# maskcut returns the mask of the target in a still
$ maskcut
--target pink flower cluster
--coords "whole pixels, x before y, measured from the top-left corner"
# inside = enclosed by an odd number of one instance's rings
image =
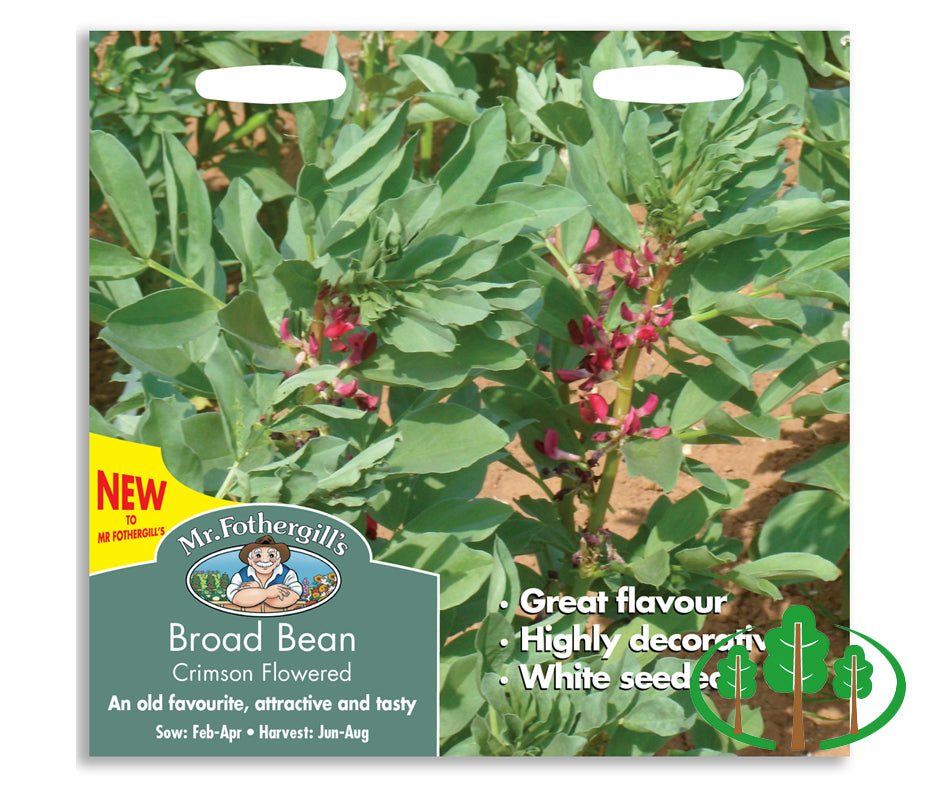
[[[635,313],[626,302],[620,305],[621,318],[628,325],[609,330],[604,323],[616,286],[600,294],[599,316],[595,317],[584,313],[579,320],[571,319],[567,326],[571,343],[587,352],[576,368],[555,370],[556,378],[565,383],[577,383],[580,391],[587,395],[580,400],[579,410],[586,424],[604,427],[592,435],[592,440],[605,443],[620,442],[632,436],[659,439],[669,433],[670,427],[642,427],[641,419],[652,414],[658,405],[658,398],[653,393],[639,409],[632,406],[624,416],[617,418],[610,414],[610,404],[595,390],[598,385],[619,375],[617,360],[631,346],[652,353],[652,345],[659,340],[659,330],[667,327],[674,320],[673,299],[668,299],[664,304],[651,305],[644,303]],[[623,249],[614,250],[612,257],[613,266],[623,275],[624,286],[637,290],[650,287],[655,278],[653,268],[655,264],[674,266],[682,262],[682,249],[670,244],[651,249],[649,241],[644,241],[636,253]],[[561,450],[557,431],[548,429],[543,440],[535,442],[535,448],[551,460],[573,462],[593,467],[610,447],[594,450],[589,459]],[[596,287],[604,273],[605,262],[601,260],[595,263],[581,263],[575,269],[591,276],[591,284]],[[585,252],[592,250],[598,243],[600,235],[596,228],[590,234]],[[549,242],[554,243],[554,236],[549,236]],[[646,301],[651,298],[647,290]]]
[[[352,399],[360,410],[375,411],[378,405],[378,397],[366,393],[358,388],[358,381],[354,379],[346,383],[341,383],[338,378],[331,383],[333,396],[329,397],[329,404],[340,405],[343,399]],[[315,388],[321,392],[327,390],[328,384],[320,383]]]
[[[652,344],[659,340],[658,328],[664,328],[672,322],[674,315],[671,297],[666,303],[652,307],[644,306],[640,312],[632,312],[625,303],[621,305],[621,316],[625,321],[635,324],[633,329],[625,333],[618,329],[608,332],[603,325],[603,315],[597,318],[582,314],[580,324],[573,319],[568,322],[568,332],[573,344],[589,351],[575,370],[556,370],[557,378],[566,383],[580,382],[579,389],[586,392],[592,391],[599,382],[610,379],[617,374],[613,363],[627,348],[636,345],[652,353]]]
[[[599,382],[612,378],[616,373],[614,369],[614,361],[631,343],[625,334],[615,330],[610,336],[603,325],[603,317],[593,318],[589,315],[582,315],[580,326],[573,318],[568,324],[568,331],[573,344],[589,351],[575,370],[556,370],[556,376],[565,383],[581,381],[579,388],[583,391],[591,391]]]
[[[651,266],[658,262],[674,266],[681,263],[683,256],[681,249],[675,251],[671,248],[661,249],[662,259],[653,252],[648,242],[644,241],[638,254],[619,247],[614,251],[611,258],[614,266],[623,276],[624,284],[629,288],[638,289],[648,286],[654,278]],[[602,259],[592,263],[578,263],[574,270],[591,276],[590,285],[597,288],[605,270],[606,261]],[[599,233],[595,227],[591,232],[584,251],[589,252],[598,245]],[[614,286],[600,295],[607,300],[611,298],[616,288]]]
[[[590,577],[599,569],[605,569],[614,564],[624,564],[625,562],[616,549],[613,544],[611,532],[605,528],[599,527],[595,533],[591,533],[587,528],[581,529],[579,550],[571,556],[572,566],[579,569],[579,574],[586,577]]]
[[[652,344],[659,339],[657,328],[665,328],[673,321],[674,313],[672,306],[672,297],[663,304],[652,307],[644,305],[640,312],[634,312],[629,309],[626,304],[621,304],[621,316],[626,321],[636,324],[636,328],[628,334],[628,344],[632,345],[635,343],[646,349],[648,353],[652,353]]]
[[[359,326],[359,311],[344,296],[341,303],[328,311],[326,323],[322,334],[323,340],[329,340],[331,353],[349,353],[338,365],[341,371],[348,370],[370,357],[377,347],[377,336],[368,330],[356,331]],[[312,325],[306,341],[294,337],[289,328],[289,318],[285,316],[280,325],[280,339],[290,347],[298,348],[293,371],[286,373],[287,377],[296,373],[304,366],[319,366],[322,347],[315,336]],[[316,386],[317,391],[322,392],[331,404],[340,404],[345,399],[352,399],[361,410],[375,411],[379,399],[360,390],[356,379],[344,383],[337,378],[331,383],[322,382]],[[321,298],[328,298],[328,294],[321,294]]]
[[[604,425],[610,429],[592,434],[592,440],[605,442],[635,435],[658,440],[670,431],[670,427],[642,428],[641,418],[653,414],[658,404],[658,397],[654,394],[650,394],[646,402],[639,408],[631,406],[628,412],[621,420],[609,415],[609,403],[599,394],[589,394],[587,398],[580,401],[579,408],[582,418],[589,424]]]

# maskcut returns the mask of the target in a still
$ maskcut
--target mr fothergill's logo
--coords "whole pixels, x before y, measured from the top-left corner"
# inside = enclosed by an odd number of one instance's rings
[[[309,550],[279,541],[269,532],[249,542],[217,551],[197,561],[190,569],[186,578],[187,587],[196,599],[212,608],[237,615],[266,617],[298,613],[320,606],[333,598],[340,586],[340,572],[333,562]],[[244,523],[231,523],[233,517],[220,518],[223,533],[230,532],[229,526],[238,526]],[[186,550],[194,543],[185,537],[179,540]],[[256,522],[271,525],[260,511]],[[211,535],[203,532],[206,539],[199,542],[208,543]],[[248,533],[257,533],[259,529],[249,528]],[[194,527],[191,536],[199,533]],[[343,555],[334,548],[333,553]]]

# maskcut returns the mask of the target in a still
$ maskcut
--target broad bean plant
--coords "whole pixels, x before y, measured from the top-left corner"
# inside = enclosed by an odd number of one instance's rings
[[[526,39],[473,54],[471,34],[453,34],[450,49],[425,34],[387,57],[388,39],[362,37],[377,63],[352,72],[332,44],[323,60],[347,74],[348,92],[334,101],[280,108],[293,117],[303,166],[289,191],[261,192],[258,178],[232,177],[223,192],[210,192],[178,126],[153,127],[154,141],[135,148],[102,128],[90,132],[90,168],[114,228],[113,239],[90,241],[91,318],[123,361],[124,394],[106,413],[90,413],[94,432],[160,447],[170,472],[191,488],[226,500],[294,503],[330,512],[362,530],[376,558],[441,574],[441,751],[445,754],[652,754],[677,733],[692,729],[699,754],[731,747],[702,732],[683,693],[667,691],[528,691],[498,682],[520,662],[550,661],[551,655],[498,647],[532,622],[499,605],[529,586],[576,596],[628,584],[650,595],[756,593],[779,599],[788,582],[836,580],[848,543],[847,452],[830,446],[786,477],[810,488],[783,500],[748,553],[725,533],[721,516],[743,505],[746,483],[689,456],[684,446],[779,437],[781,422],[848,412],[848,299],[847,86],[796,95],[753,58],[737,99],[683,106],[627,104],[598,98],[591,85],[599,70],[624,66],[720,60],[723,34],[700,35],[683,57],[654,36],[610,33],[588,48],[580,34],[558,39],[568,58],[547,57]],[[625,537],[609,507],[614,490],[640,476],[662,491],[635,534]],[[527,478],[534,493],[508,501],[480,496],[488,471],[496,463]],[[627,616],[609,626],[629,633],[645,622],[666,633],[699,631],[704,614]],[[785,188],[786,138],[803,138],[813,175]],[[764,41],[806,66],[805,45]],[[611,660],[633,670],[656,656],[625,652]],[[834,369],[838,382],[820,395],[803,390]],[[554,615],[541,623],[569,628],[587,615]],[[274,204],[287,219],[278,228],[261,221]],[[664,361],[665,374],[646,374],[651,358]],[[687,495],[674,492],[681,476],[696,484]],[[157,164],[163,180],[157,191],[147,177]]]

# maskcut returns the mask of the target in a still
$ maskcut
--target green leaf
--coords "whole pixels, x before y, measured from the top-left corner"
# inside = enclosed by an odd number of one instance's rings
[[[672,433],[659,439],[631,438],[621,448],[627,467],[628,473],[632,476],[642,476],[656,483],[666,492],[672,491],[678,481],[679,469],[683,459],[682,442]]]
[[[279,338],[272,329],[258,295],[253,290],[244,290],[218,312],[218,321],[223,330],[239,341],[251,360],[251,365],[270,370],[290,371],[294,366],[293,353],[281,343]]]
[[[771,512],[761,530],[757,544],[760,555],[767,556],[782,553],[812,553],[835,563],[841,560],[849,545],[849,503],[834,492],[826,490],[805,490],[791,494],[779,502]]]
[[[439,215],[453,209],[474,204],[485,192],[490,181],[503,161],[507,145],[505,114],[501,107],[492,107],[481,114],[470,125],[461,147],[439,171],[436,180],[443,190],[443,196],[438,211]]]
[[[469,328],[459,332],[456,349],[449,353],[404,353],[389,345],[383,346],[371,357],[357,367],[357,373],[361,378],[375,382],[399,386],[411,386],[432,390],[437,390],[459,386],[477,370],[495,371],[516,369],[525,363],[527,356],[521,349],[506,342],[491,339],[477,329]]]
[[[770,413],[808,385],[832,369],[849,359],[849,342],[842,340],[835,340],[816,345],[791,364],[773,379],[758,399],[758,406],[763,413]]]
[[[535,213],[534,218],[529,219],[529,226],[536,231],[542,231],[551,228],[584,211],[588,207],[585,199],[575,191],[561,186],[530,183],[511,183],[499,187],[487,193],[483,198],[485,202],[501,203],[499,202],[521,203]]]
[[[101,280],[119,280],[133,277],[147,269],[146,263],[135,257],[128,251],[121,247],[95,239],[89,239],[89,254],[90,264],[89,277],[92,281]]]
[[[737,556],[733,553],[728,552],[716,554],[703,545],[676,551],[675,558],[684,569],[694,572],[704,572],[716,566],[730,562],[735,560]]]
[[[262,409],[256,401],[243,377],[243,372],[236,358],[223,341],[218,341],[205,363],[205,373],[212,385],[222,416],[226,434],[233,456],[240,461],[246,454],[248,437],[252,427],[260,417]]]
[[[833,563],[822,557],[806,553],[779,553],[744,564],[728,572],[725,578],[748,590],[780,600],[783,596],[776,585],[817,580],[831,581],[837,579],[841,573]]]
[[[850,461],[849,445],[844,443],[822,447],[811,458],[792,467],[781,477],[786,481],[831,490],[838,494],[843,500],[849,501],[850,487],[849,483]]]
[[[218,306],[210,296],[194,289],[180,287],[157,291],[110,314],[105,337],[112,337],[124,346],[139,349],[174,348],[191,341],[215,328]]]
[[[794,401],[791,410],[794,417],[806,419],[807,425],[830,413],[837,413],[842,414],[849,413],[850,403],[850,386],[847,381],[833,387],[822,394],[810,394],[800,397]]]
[[[548,399],[528,389],[511,385],[485,387],[482,392],[483,401],[493,414],[506,423],[516,425],[525,451],[540,462],[546,462],[546,458],[534,449],[534,441],[543,439],[546,429],[554,429],[559,433],[561,449],[573,451],[579,447],[579,441],[574,431],[560,410],[558,401]]]
[[[413,165],[412,161],[418,140],[415,135],[383,162],[385,166],[378,176],[361,189],[350,192],[351,199],[343,203],[342,212],[338,217],[328,211],[321,212],[317,217],[319,238],[316,244],[319,252],[329,251],[335,255],[341,255],[359,251],[370,218],[380,204],[386,200],[400,197],[407,186]]]
[[[687,729],[686,714],[682,706],[676,701],[668,697],[654,697],[650,698],[642,698],[621,721],[621,725],[629,730],[645,733],[650,733],[665,737],[671,737]]]
[[[439,213],[426,227],[422,234],[423,238],[433,234],[442,234],[455,235],[481,241],[492,241],[505,244],[521,233],[527,226],[537,224],[535,211],[527,206],[517,202],[501,202],[476,205],[462,205],[444,213]]]
[[[267,203],[295,196],[295,190],[280,174],[271,168],[269,160],[263,156],[253,152],[230,149],[218,164],[219,168],[230,181],[240,178],[247,182],[263,203]],[[252,119],[261,118],[257,113]]]
[[[456,340],[453,331],[435,321],[426,319],[421,311],[405,308],[399,308],[395,312],[389,313],[382,320],[380,335],[384,341],[406,353],[419,353],[423,352],[448,353],[456,348]]]
[[[513,508],[499,501],[488,499],[456,500],[450,499],[437,502],[422,511],[413,519],[405,524],[404,531],[411,533],[442,532],[453,534],[465,542],[476,542],[485,539],[513,514]]]
[[[587,202],[592,216],[610,237],[626,248],[637,249],[640,245],[640,234],[635,220],[626,204],[614,194],[591,149],[590,145],[586,146],[569,145],[568,149],[570,161],[569,186],[581,194]]]
[[[324,382],[330,382],[339,376],[340,372],[339,368],[333,365],[322,364],[315,367],[305,369],[285,379],[277,388],[272,397],[272,402],[279,402],[298,389],[311,385],[315,385]]]
[[[480,689],[482,658],[479,653],[475,652],[449,661],[442,661],[440,666],[441,674],[439,735],[442,740],[458,733],[468,725],[484,702]]]
[[[598,97],[592,88],[596,71],[583,63],[581,69],[581,100],[585,107],[593,133],[594,145],[599,155],[600,170],[606,173],[611,190],[617,197],[626,202],[628,198],[626,154],[623,142],[623,128],[624,124],[621,107],[618,103]]]
[[[413,474],[436,473],[447,473],[464,468],[504,447],[510,438],[494,424],[482,416],[462,406],[446,403],[437,403],[405,417],[397,425],[402,439],[401,443],[389,457],[390,472]]]
[[[216,223],[222,236],[250,275],[255,276],[270,273],[281,263],[281,258],[271,239],[260,226],[257,216],[262,204],[247,182],[241,179],[235,179],[230,185],[216,211]]]
[[[497,535],[494,539],[493,548],[493,571],[489,580],[486,604],[487,609],[497,610],[501,601],[518,598],[521,586],[519,575],[519,568],[514,561],[511,551]],[[511,623],[515,615],[515,610],[509,605],[501,615]]]
[[[634,110],[629,113],[623,135],[630,189],[645,204],[655,203],[661,198],[663,190],[662,173],[651,147],[648,136],[649,116],[641,110]]]
[[[117,439],[126,439],[127,437],[109,422],[96,410],[94,406],[89,406],[89,431],[94,434],[102,435]]]
[[[704,425],[708,432],[726,435],[763,438],[774,440],[778,439],[780,435],[780,423],[775,417],[754,413],[746,413],[739,416],[732,416],[718,408],[711,411],[706,415]]]
[[[139,442],[159,447],[163,461],[174,478],[194,489],[201,490],[203,479],[203,467],[199,456],[186,443],[182,426],[193,411],[193,406],[188,402],[171,397],[165,398],[149,398],[146,411],[138,424],[137,433],[135,439]]]
[[[792,47],[776,41],[770,40],[764,35],[742,32],[733,35],[720,41],[721,60],[724,68],[732,69],[746,77],[760,69],[773,78],[782,86],[786,102],[800,106],[808,88],[808,83],[801,59]]]
[[[643,584],[659,587],[669,578],[671,571],[669,553],[664,550],[658,550],[650,556],[636,559],[627,566],[637,581]]]
[[[325,178],[329,182],[331,190],[348,190],[371,184],[387,168],[389,159],[399,148],[405,128],[408,105],[405,101],[395,110],[382,117],[375,125],[368,129],[356,143],[343,150],[325,172]]]
[[[807,62],[817,73],[823,76],[829,76],[833,73],[831,67],[825,62],[826,52],[826,40],[823,31],[817,30],[813,31],[788,31],[788,33],[800,47]]]
[[[193,158],[182,143],[172,134],[163,133],[164,166],[167,173],[166,186],[170,229],[174,252],[181,271],[187,276],[194,279],[199,275],[212,275],[216,262],[211,243],[213,226],[212,213],[208,192]]]
[[[689,457],[685,457],[680,468],[705,487],[722,496],[730,497],[733,493],[733,489],[729,488],[729,484],[710,467],[704,463]]]
[[[733,352],[720,336],[705,326],[693,320],[676,320],[669,325],[670,333],[689,348],[706,356],[726,375],[746,388],[752,388],[751,372],[747,365],[737,358]]]
[[[718,246],[756,236],[773,235],[798,230],[842,226],[847,226],[849,214],[849,201],[838,201],[824,202],[817,197],[802,197],[790,199],[780,199],[769,205],[745,209],[713,227],[696,232],[686,240],[685,259],[692,259]]]
[[[501,641],[506,640],[512,643],[514,639],[514,631],[512,625],[504,616],[497,612],[488,613],[477,633],[475,639],[475,648],[483,658],[483,670],[490,672],[497,671],[508,662],[512,655],[512,649],[501,645]]]
[[[421,311],[431,320],[443,325],[468,326],[480,322],[491,312],[491,305],[484,296],[474,290],[460,287],[444,287],[433,290],[429,289],[421,293],[404,295],[405,300],[412,306]],[[506,308],[494,299],[493,308]]]
[[[484,552],[468,548],[455,535],[436,533],[408,535],[395,539],[379,557],[381,561],[440,574],[440,610],[446,610],[464,602],[483,586],[492,571],[492,558]]]
[[[726,293],[716,297],[713,308],[721,314],[739,317],[762,319],[780,323],[787,323],[798,329],[802,328],[806,322],[804,314],[799,304],[790,300],[775,298],[756,298],[737,293]],[[789,292],[781,285],[779,289],[783,292]]]
[[[91,131],[89,147],[89,165],[108,203],[109,207],[135,251],[141,258],[149,258],[155,245],[157,232],[156,214],[148,185],[140,165],[116,137],[101,131]]]
[[[424,102],[445,116],[451,118],[468,125],[474,122],[479,115],[478,111],[474,103],[469,100],[447,94],[428,92],[421,95]],[[420,105],[414,105],[408,118],[412,122],[417,120],[416,114],[422,109],[427,108]],[[428,121],[435,120],[438,118],[429,118]]]
[[[707,521],[717,509],[713,502],[702,493],[701,489],[697,489],[670,506],[665,513],[652,527],[644,549],[644,554],[651,555],[661,549],[669,551],[688,540],[704,528]]]
[[[428,59],[409,53],[401,55],[401,60],[430,91],[455,96],[459,95],[458,90],[448,73],[438,64]]]
[[[778,290],[785,295],[820,298],[824,298],[837,304],[849,305],[850,292],[848,283],[833,271],[823,269],[807,273],[801,276],[789,278],[779,283]],[[789,303],[798,308],[798,304],[790,302],[784,302]],[[775,299],[760,299],[764,300],[777,300]]]
[[[394,448],[399,439],[398,435],[391,435],[370,445],[331,473],[318,481],[314,494],[320,496],[333,493],[340,490],[354,487],[360,480],[363,473],[383,463],[382,474],[387,468],[383,462]]]
[[[716,366],[704,365],[682,364],[677,367],[687,379],[673,407],[670,419],[670,423],[674,431],[684,430],[700,421],[707,413],[728,400],[742,388],[739,382],[729,377]]]
[[[294,309],[300,309],[307,308],[316,301],[321,285],[317,269],[309,262],[305,260],[286,260],[278,264],[274,272],[274,276],[289,295],[290,303]],[[327,264],[333,259],[328,255],[324,255],[316,262]]]
[[[556,139],[577,145],[583,145],[590,139],[592,132],[589,119],[584,109],[563,101],[557,101],[545,104],[536,111],[537,116]]]

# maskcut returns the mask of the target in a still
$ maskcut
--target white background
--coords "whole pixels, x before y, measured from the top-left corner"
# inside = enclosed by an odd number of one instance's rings
[[[23,4],[6,19],[3,80],[3,319],[5,501],[3,684],[4,773],[62,785],[155,785],[186,780],[322,784],[327,780],[359,783],[469,786],[501,776],[528,784],[656,781],[658,785],[724,785],[759,780],[761,785],[831,785],[851,779],[905,779],[933,763],[938,742],[936,601],[938,502],[934,395],[937,336],[937,202],[936,13],[929,19],[922,3],[756,2],[547,3],[516,5],[482,0],[462,4],[367,2],[339,4],[204,3],[164,1],[156,3]],[[90,759],[85,755],[87,643],[84,602],[87,573],[82,560],[87,402],[86,275],[82,262],[87,242],[82,194],[87,194],[86,31],[96,29],[178,29],[734,29],[850,29],[852,33],[853,343],[852,625],[890,647],[906,671],[909,695],[893,723],[854,747],[851,758],[731,759],[459,760]]]

